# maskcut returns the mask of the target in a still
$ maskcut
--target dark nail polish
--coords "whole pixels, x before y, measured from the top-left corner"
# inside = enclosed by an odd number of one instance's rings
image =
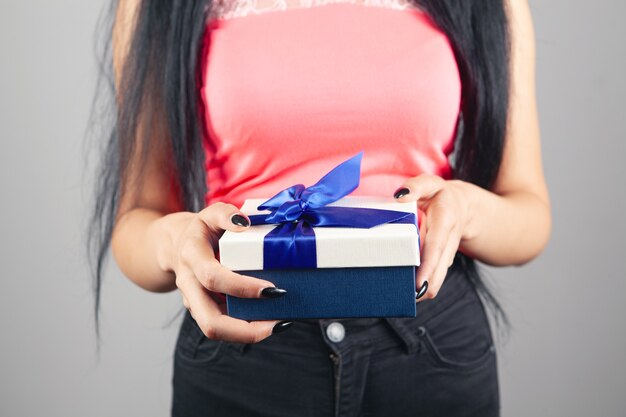
[[[279,322],[273,327],[272,334],[274,334],[282,332],[288,329],[293,323],[293,321],[282,321],[280,322]]]
[[[261,293],[262,296],[268,298],[276,298],[281,297],[285,295],[287,291],[286,290],[274,287],[267,287],[262,290]]]
[[[424,281],[423,285],[421,287],[417,293],[416,296],[416,300],[417,300],[423,296],[427,291],[428,287],[428,281]]]
[[[246,227],[250,226],[250,224],[249,220],[245,217],[241,215],[237,214],[236,214],[231,217],[231,221],[234,225]]]
[[[397,199],[407,195],[411,192],[410,191],[408,188],[404,187],[397,190],[396,191],[394,194],[394,198],[396,198]]]

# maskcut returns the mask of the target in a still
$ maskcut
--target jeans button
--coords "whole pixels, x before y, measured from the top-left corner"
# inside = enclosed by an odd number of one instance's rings
[[[326,334],[331,341],[336,343],[340,342],[344,339],[345,335],[345,328],[341,323],[337,322],[333,322],[328,325],[326,330]]]

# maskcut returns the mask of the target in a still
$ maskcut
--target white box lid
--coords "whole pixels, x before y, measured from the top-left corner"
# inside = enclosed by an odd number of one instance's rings
[[[318,268],[403,266],[419,266],[420,262],[418,231],[414,224],[383,224],[369,229],[341,227],[315,227],[317,263]],[[224,266],[234,271],[253,270],[263,270],[263,259],[264,237],[277,225],[256,225],[243,232],[225,231],[219,241],[220,261]],[[400,203],[391,198],[377,197],[347,196],[327,206],[360,207],[409,212],[416,215],[416,202]],[[247,215],[270,213],[268,211],[260,211],[256,208],[268,199],[247,199],[240,210]]]

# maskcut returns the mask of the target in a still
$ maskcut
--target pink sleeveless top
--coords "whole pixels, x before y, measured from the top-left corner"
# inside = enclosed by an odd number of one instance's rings
[[[207,22],[201,89],[207,126],[204,140],[208,190],[205,201],[207,205],[219,201],[241,205],[246,198],[269,198],[286,187],[299,183],[309,187],[334,166],[363,150],[360,186],[351,195],[391,196],[406,178],[429,172],[449,179],[451,174],[448,156],[452,150],[460,104],[461,86],[458,68],[448,39],[423,12],[412,8],[398,9],[345,2],[335,2],[309,7],[300,7],[254,14],[219,16]]]

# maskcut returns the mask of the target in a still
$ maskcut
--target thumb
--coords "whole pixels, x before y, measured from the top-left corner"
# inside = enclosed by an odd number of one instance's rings
[[[235,232],[241,232],[246,230],[250,227],[251,222],[247,215],[239,210],[236,206],[220,202],[210,205],[198,213],[200,217],[208,226],[214,230],[227,230]]]
[[[421,199],[430,199],[445,186],[445,179],[438,176],[429,174],[423,174],[418,176],[407,179],[401,187],[397,189],[394,194],[394,198],[401,202],[417,201]]]

